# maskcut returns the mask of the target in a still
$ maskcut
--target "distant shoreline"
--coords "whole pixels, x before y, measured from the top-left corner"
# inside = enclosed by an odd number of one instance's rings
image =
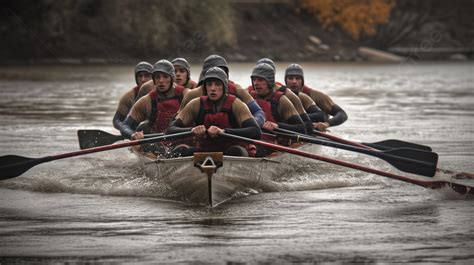
[[[210,54],[219,54],[231,62],[254,62],[264,57],[277,61],[310,62],[416,61],[437,60],[474,60],[474,38],[471,0],[462,0],[451,2],[442,0],[424,1],[398,1],[387,23],[378,25],[374,34],[366,34],[355,38],[338,25],[329,26],[321,24],[317,17],[309,12],[300,1],[287,0],[269,1],[216,1],[210,0],[174,2],[152,2],[152,6],[135,6],[136,2],[131,0],[117,1],[98,0],[94,1],[69,1],[37,2],[26,5],[22,2],[7,2],[3,8],[4,14],[0,31],[3,37],[0,47],[0,65],[40,65],[53,64],[76,65],[135,64],[139,61],[155,62],[160,59],[186,58],[190,63],[199,64]]]

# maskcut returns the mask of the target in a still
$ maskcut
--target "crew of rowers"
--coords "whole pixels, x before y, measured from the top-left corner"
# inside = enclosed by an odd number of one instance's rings
[[[303,134],[311,134],[314,130],[325,131],[328,127],[340,125],[347,120],[347,113],[327,95],[305,85],[303,68],[297,64],[290,64],[285,71],[285,85],[275,81],[275,63],[269,58],[260,59],[252,70],[250,87],[245,89],[229,79],[229,67],[225,59],[218,55],[210,55],[204,61],[198,82],[192,81],[190,64],[183,58],[177,58],[171,61],[160,60],[153,65],[146,62],[139,62],[135,68],[135,76],[136,86],[122,96],[113,120],[114,127],[118,129],[124,137],[134,140],[143,139],[147,133],[163,133],[170,134],[187,131],[193,132],[195,141],[184,141],[171,147],[166,147],[162,144],[155,144],[143,149],[168,156],[189,156],[195,151],[222,151],[225,155],[242,156],[265,156],[271,151],[256,147],[250,144],[229,140],[219,136],[224,132],[258,140],[263,140],[277,142],[276,138],[267,133],[281,128]],[[290,144],[284,141],[278,141],[279,144]]]

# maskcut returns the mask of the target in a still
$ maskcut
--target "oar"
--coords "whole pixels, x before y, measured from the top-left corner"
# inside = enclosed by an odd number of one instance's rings
[[[431,177],[435,176],[438,157],[436,153],[424,151],[416,149],[406,148],[400,148],[383,151],[377,151],[329,141],[321,140],[314,137],[297,134],[293,132],[279,128],[276,131],[277,135],[284,136],[284,137],[298,141],[308,142],[321,145],[352,151],[377,157],[389,163],[398,169],[405,172]]]
[[[80,149],[84,149],[107,145],[114,143],[118,141],[125,140],[125,137],[121,135],[114,135],[104,131],[100,130],[78,130],[77,132],[79,143]],[[149,134],[145,135],[145,138],[149,138],[163,135],[163,133],[157,133],[155,134]]]
[[[463,194],[474,194],[474,187],[457,183],[441,180],[419,180],[378,170],[347,162],[325,157],[295,149],[270,143],[239,136],[225,133],[221,135],[228,138],[261,146],[270,149],[301,156],[326,162],[359,170],[370,173],[375,174],[410,183],[427,188],[436,189],[447,187],[451,188],[457,192]]]
[[[375,150],[388,150],[401,147],[410,148],[428,151],[432,151],[431,147],[410,142],[403,141],[394,139],[391,139],[373,143],[360,143],[347,140],[339,137],[314,130],[314,134],[337,142],[355,146],[368,149]],[[438,168],[435,171],[449,174],[463,176],[471,176],[471,173],[461,172],[456,172],[444,169]]]
[[[183,132],[174,134],[155,137],[146,139],[136,140],[121,143],[97,147],[56,155],[37,158],[31,158],[13,155],[8,155],[0,157],[0,180],[2,180],[17,177],[31,168],[39,164],[56,160],[77,156],[109,150],[148,143],[152,143],[191,135],[193,132]]]
[[[338,142],[363,148],[367,148],[369,147],[373,149],[383,150],[387,150],[397,148],[409,148],[422,150],[431,152],[432,151],[431,147],[414,143],[394,139],[390,139],[373,143],[361,143],[355,142],[348,140],[329,134],[314,130],[312,134],[325,138]]]

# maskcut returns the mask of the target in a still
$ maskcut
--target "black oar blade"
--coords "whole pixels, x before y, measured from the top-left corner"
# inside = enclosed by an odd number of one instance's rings
[[[12,155],[9,155],[0,157],[0,180],[10,179],[18,176],[25,172],[36,165],[48,161],[49,157],[41,158],[29,158],[20,156]]]
[[[429,152],[417,149],[404,148],[400,149],[394,149],[381,152],[395,157],[385,156],[383,159],[398,169],[405,172],[431,177],[435,176],[438,159],[438,154],[433,152]]]
[[[407,148],[392,149],[385,151],[375,151],[329,141],[321,140],[312,137],[292,135],[284,133],[277,133],[278,135],[290,138],[322,145],[353,151],[370,155],[380,158],[402,171],[415,174],[432,177],[436,172],[436,167],[438,159],[438,155],[436,153],[424,151],[423,150]]]
[[[369,143],[361,143],[363,144],[379,150],[386,150],[400,148],[406,148],[417,149],[426,151],[431,152],[432,148],[428,146],[399,140],[393,139],[388,139],[390,140],[379,141],[381,142]]]
[[[112,144],[118,141],[123,140],[124,140],[124,137],[120,135],[113,135],[104,131],[98,130],[78,130],[77,132],[79,141],[80,149],[85,149]]]

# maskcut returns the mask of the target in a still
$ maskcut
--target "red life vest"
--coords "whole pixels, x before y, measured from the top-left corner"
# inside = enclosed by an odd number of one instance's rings
[[[183,96],[184,87],[176,84],[175,90],[175,94],[173,97],[164,99],[159,97],[158,99],[156,89],[152,90],[149,94],[152,100],[152,110],[149,122],[151,122],[150,127],[153,131],[157,133],[164,132],[169,125],[169,124],[176,114],[179,109]]]
[[[234,95],[235,97],[236,93],[236,85],[233,81],[229,80],[228,83],[228,89],[227,94]]]
[[[266,120],[269,121],[276,123],[282,120],[278,112],[278,107],[280,98],[284,95],[284,93],[280,91],[276,91],[273,95],[269,100],[263,99],[258,98],[256,92],[253,88],[249,88],[249,92],[252,97],[254,98],[257,103],[262,109],[264,111]]]
[[[213,125],[222,129],[229,128],[238,128],[239,126],[235,117],[232,111],[232,105],[236,98],[234,95],[227,95],[225,100],[219,112],[214,112],[213,103],[209,100],[208,96],[200,96],[200,110],[196,121],[196,125],[203,125],[207,128]],[[213,138],[208,137],[197,141],[196,148],[198,151],[211,152],[222,152],[231,146],[238,145],[243,147],[246,149],[250,156],[255,156],[256,152],[256,147],[253,145],[237,141],[225,139],[226,138]]]
[[[256,91],[252,88],[254,87],[249,87],[249,91],[250,95],[254,98],[257,103],[262,109],[264,111],[266,120],[275,123],[281,121],[281,117],[278,112],[278,107],[280,98],[284,95],[284,93],[280,91],[276,91],[273,95],[269,100],[261,99],[257,98],[257,96]],[[261,138],[264,142],[265,141],[273,143],[277,143],[276,138],[268,136],[264,134]]]

